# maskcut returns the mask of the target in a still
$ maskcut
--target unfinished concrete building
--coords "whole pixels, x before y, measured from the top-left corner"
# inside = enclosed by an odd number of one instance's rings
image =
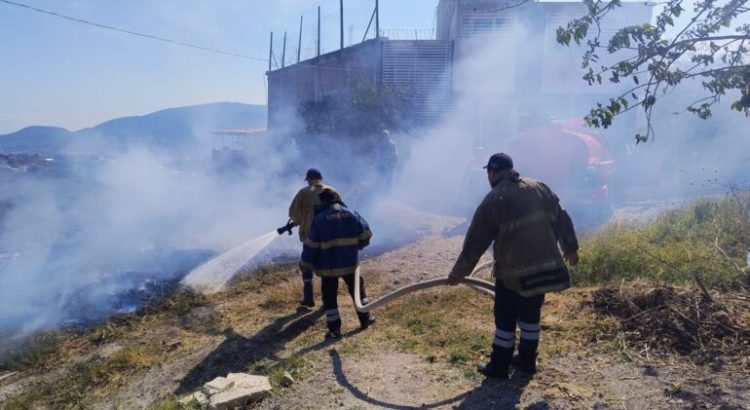
[[[388,87],[408,89],[414,118],[424,120],[439,116],[448,109],[451,99],[452,42],[448,41],[432,40],[394,40],[384,37],[379,37],[307,60],[268,72],[269,89],[268,100],[268,125],[270,129],[294,125],[298,120],[299,105],[311,102],[320,102],[327,98],[346,98],[354,88],[366,84],[373,87]]]

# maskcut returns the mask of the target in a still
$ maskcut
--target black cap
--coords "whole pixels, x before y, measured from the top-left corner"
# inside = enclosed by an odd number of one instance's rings
[[[499,170],[512,169],[513,167],[513,162],[512,158],[508,155],[504,153],[497,153],[491,156],[487,164],[484,168],[499,171]]]
[[[305,180],[309,181],[314,180],[322,180],[322,175],[321,173],[318,169],[312,168],[307,171]]]

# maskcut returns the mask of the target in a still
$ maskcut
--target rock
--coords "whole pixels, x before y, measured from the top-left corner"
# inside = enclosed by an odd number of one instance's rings
[[[269,395],[272,388],[267,377],[263,376],[259,376],[242,373],[231,373],[224,377],[219,377],[205,384],[202,390],[205,395],[208,396],[208,405],[210,409],[215,409],[219,410],[245,406],[263,399]]]
[[[251,388],[240,387],[229,390],[228,391],[211,396],[209,403],[209,409],[214,410],[221,410],[245,406],[258,401],[270,395],[270,389],[266,390],[259,387]]]
[[[178,401],[181,405],[185,406],[189,406],[191,403],[195,402],[199,404],[201,408],[206,408],[209,404],[209,399],[204,393],[200,392],[196,392]]]
[[[204,394],[210,397],[219,393],[227,391],[235,386],[235,382],[227,378],[221,377],[217,377],[211,381],[204,384],[202,391]]]
[[[272,388],[269,381],[268,377],[248,374],[244,373],[231,373],[227,375],[227,379],[233,381],[236,388],[250,388],[252,389],[257,388],[266,390],[270,391]]]
[[[292,376],[289,372],[285,372],[282,378],[281,382],[282,386],[287,387],[288,387],[294,384],[295,382],[294,378]]]

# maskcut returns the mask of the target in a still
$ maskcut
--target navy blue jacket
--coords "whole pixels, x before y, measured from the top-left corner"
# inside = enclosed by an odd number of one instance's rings
[[[352,273],[358,265],[358,251],[368,245],[372,234],[366,221],[357,213],[348,209],[340,204],[335,204],[324,207],[314,217],[309,234],[303,245],[303,251],[300,266],[306,269],[312,269],[320,276],[341,276]]]

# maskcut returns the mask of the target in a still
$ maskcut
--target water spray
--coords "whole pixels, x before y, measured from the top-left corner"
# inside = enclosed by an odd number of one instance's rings
[[[212,293],[220,290],[240,271],[247,268],[249,263],[277,237],[277,231],[271,231],[252,240],[235,247],[198,267],[192,271],[181,280],[182,284],[205,292]]]

